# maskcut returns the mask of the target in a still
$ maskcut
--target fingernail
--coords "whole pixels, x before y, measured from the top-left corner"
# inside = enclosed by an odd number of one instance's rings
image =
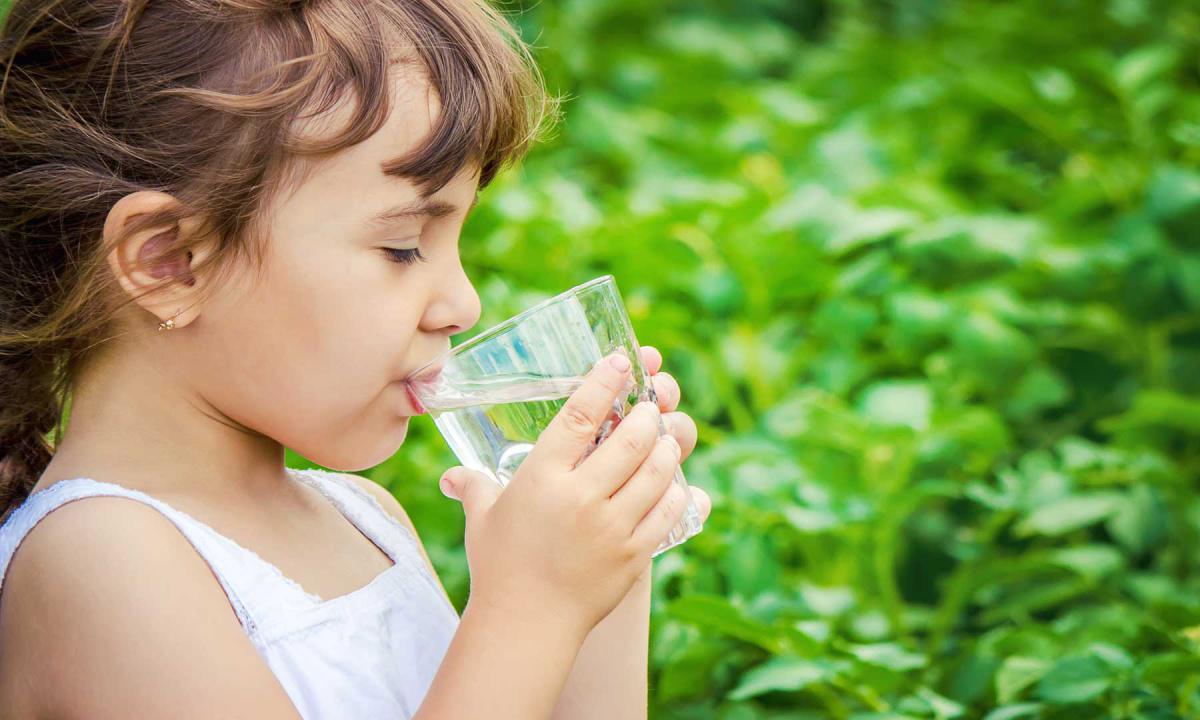
[[[442,493],[446,496],[452,499],[457,499],[453,493],[453,486],[446,476],[442,476],[439,482],[439,486]]]
[[[630,360],[622,354],[617,354],[610,357],[609,362],[612,367],[621,372],[625,372],[631,367]]]

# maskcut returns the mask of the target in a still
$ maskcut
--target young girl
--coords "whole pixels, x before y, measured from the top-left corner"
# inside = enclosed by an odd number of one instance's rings
[[[403,509],[386,490],[356,474],[284,467],[285,446],[326,467],[357,472],[395,454],[415,410],[402,380],[479,320],[479,300],[459,261],[458,234],[479,189],[524,152],[550,107],[527,52],[501,18],[474,0],[15,0],[0,37],[0,425],[0,709],[11,720],[46,718],[644,718],[650,555],[684,511],[683,493],[670,477],[696,443],[695,424],[676,408],[679,388],[665,372],[654,376],[661,407],[641,403],[587,460],[578,461],[630,370],[627,358],[606,358],[567,402],[504,492],[484,476],[455,467],[443,479],[443,491],[464,503],[471,595],[460,620]],[[662,357],[648,348],[643,359],[656,372]],[[671,433],[657,439],[660,412]],[[695,490],[704,517],[709,498]]]

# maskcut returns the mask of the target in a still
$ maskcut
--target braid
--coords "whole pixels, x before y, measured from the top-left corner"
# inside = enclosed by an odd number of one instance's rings
[[[4,352],[0,357],[0,385],[3,389],[5,402],[0,408],[0,522],[27,497],[52,458],[53,448],[46,438],[47,434],[58,426],[62,407],[59,394],[55,391],[55,362],[49,350],[43,346]]]

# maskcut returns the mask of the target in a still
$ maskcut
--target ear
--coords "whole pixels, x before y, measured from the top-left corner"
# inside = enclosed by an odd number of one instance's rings
[[[197,218],[186,218],[178,222],[150,225],[136,231],[111,248],[107,259],[110,267],[122,288],[134,298],[138,305],[162,321],[174,318],[176,328],[186,325],[199,314],[199,308],[193,306],[198,284],[191,271],[192,266],[202,260],[209,247],[198,243],[200,224]],[[159,191],[137,191],[121,198],[109,211],[103,230],[104,242],[110,246],[139,215],[150,214],[179,204],[173,196]],[[144,295],[150,288],[163,285],[164,277],[171,281],[152,295]],[[168,252],[172,247],[179,250],[154,261],[154,256],[159,253]]]

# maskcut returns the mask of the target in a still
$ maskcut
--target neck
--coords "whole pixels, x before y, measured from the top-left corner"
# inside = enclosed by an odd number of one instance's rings
[[[275,497],[289,481],[284,468],[285,448],[278,442],[224,415],[216,406],[190,385],[164,372],[161,365],[125,357],[118,360],[101,359],[82,371],[73,388],[66,427],[53,459],[36,486],[35,491],[60,479],[82,476],[142,489],[153,494],[192,493],[216,497],[253,499]]]

